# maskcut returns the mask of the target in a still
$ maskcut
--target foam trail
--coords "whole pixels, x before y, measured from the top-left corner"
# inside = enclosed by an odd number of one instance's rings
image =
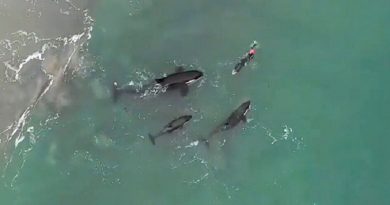
[[[49,80],[41,87],[41,89],[33,103],[29,105],[21,115],[17,121],[12,126],[12,130],[11,134],[6,138],[9,140],[11,140],[15,135],[16,137],[15,143],[15,147],[24,139],[21,139],[21,133],[26,123],[26,119],[27,119],[30,113],[33,109],[38,103],[39,101],[50,88],[53,82],[53,77],[51,76],[49,76]]]
[[[5,178],[6,174],[10,173],[14,173],[11,184],[15,181],[24,165],[25,160],[25,156],[33,147],[30,145],[28,149],[23,149],[17,152],[16,151],[17,148],[27,137],[22,134],[24,130],[31,113],[45,95],[59,82],[63,80],[63,77],[71,67],[70,65],[80,48],[85,48],[88,44],[88,40],[92,38],[91,34],[93,29],[93,19],[88,15],[88,11],[84,9],[84,28],[82,32],[68,37],[44,38],[40,38],[33,32],[29,33],[25,31],[18,31],[12,34],[17,40],[12,41],[7,39],[0,41],[0,55],[6,68],[5,72],[7,77],[11,82],[20,81],[21,79],[20,72],[28,66],[25,65],[34,60],[44,62],[46,55],[49,55],[49,50],[62,51],[65,59],[57,73],[50,73],[41,66],[41,70],[45,75],[46,80],[32,100],[31,104],[27,106],[16,120],[3,131],[0,132],[1,135],[5,135],[5,139],[0,139],[2,143],[10,142],[14,146],[7,146],[7,153],[4,153],[5,165],[3,168],[1,177]],[[19,53],[18,49],[27,47],[26,45],[32,43],[36,44],[39,43],[40,48],[21,60],[17,59],[20,54]],[[13,163],[18,163],[19,157],[21,157],[21,164],[16,164],[17,169],[15,173]],[[9,71],[16,73],[11,78],[8,74]],[[31,138],[29,142],[33,142]],[[10,58],[5,60],[4,58]]]
[[[93,27],[89,25],[82,33],[73,35],[69,38],[57,38],[57,40],[62,39],[65,46],[70,42],[73,46],[72,53],[68,56],[66,64],[62,68],[60,73],[55,76],[48,74],[45,70],[41,70],[48,76],[49,80],[42,86],[40,91],[33,102],[33,103],[28,106],[19,118],[12,126],[12,130],[11,134],[7,137],[9,141],[19,132],[16,139],[20,139],[20,132],[22,131],[28,117],[31,111],[36,105],[45,93],[49,90],[55,80],[57,82],[62,75],[65,74],[69,67],[69,65],[74,55],[79,49],[79,47],[84,45],[85,42],[81,42],[79,46],[77,44],[75,44],[83,38],[81,37],[87,36],[86,41],[91,38],[91,34]],[[16,72],[15,80],[19,80],[19,73],[25,64],[34,59],[43,60],[44,58],[42,57],[50,46],[48,44],[44,44],[41,50],[36,52],[29,56],[20,63],[17,69],[11,67],[7,61],[6,63],[7,67]],[[89,23],[92,19],[88,18],[87,12],[88,11],[84,11],[85,18],[87,18]]]
[[[25,65],[32,60],[41,60],[42,62],[43,58],[42,55],[44,54],[49,47],[48,44],[44,44],[44,45],[41,49],[41,51],[37,51],[33,53],[26,58],[22,61],[17,68],[12,66],[10,63],[10,61],[7,61],[3,62],[6,67],[7,68],[15,72],[15,80],[18,81],[20,80],[20,76],[19,74],[22,69],[24,66]]]

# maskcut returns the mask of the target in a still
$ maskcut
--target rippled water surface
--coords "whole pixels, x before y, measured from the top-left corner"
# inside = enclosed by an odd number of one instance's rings
[[[103,1],[81,0],[0,0],[0,204],[266,204],[308,204],[312,205],[333,204],[389,204],[387,190],[389,167],[387,157],[389,110],[390,97],[387,91],[390,61],[388,55],[390,50],[389,1],[329,1],[325,2],[303,1],[229,0],[167,1],[145,0],[132,1],[124,0]],[[166,91],[149,83],[155,79],[174,72],[178,65],[202,71],[204,75],[201,80],[191,85],[187,96],[182,97],[178,90]],[[248,114],[248,123],[241,123],[233,129],[215,135],[207,145],[198,140],[205,137],[247,99],[253,104]],[[151,145],[148,133],[157,133],[170,121],[185,113],[194,116],[182,129],[156,139],[156,146]],[[237,75],[230,75],[234,65],[255,39],[260,43],[255,59]],[[123,95],[115,103],[112,98],[112,84],[115,80],[121,85],[144,91],[137,95]]]

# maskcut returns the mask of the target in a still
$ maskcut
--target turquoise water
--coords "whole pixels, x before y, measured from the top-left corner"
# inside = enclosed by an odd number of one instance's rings
[[[336,1],[318,2],[301,0],[295,1],[205,1],[155,1],[147,0],[135,2],[117,0],[97,2],[91,13],[95,22],[86,56],[95,60],[87,76],[74,78],[77,83],[69,85],[74,103],[58,112],[38,105],[32,113],[23,133],[30,141],[25,140],[13,152],[17,158],[4,169],[0,189],[0,204],[298,204],[389,204],[387,185],[390,181],[387,146],[390,96],[387,91],[389,74],[390,28],[387,24],[390,17],[388,1]],[[189,95],[183,98],[176,92],[148,96],[142,99],[126,96],[114,104],[110,97],[111,82],[116,81],[123,83],[146,83],[154,78],[173,71],[175,64],[205,71],[204,79],[190,88]],[[216,136],[209,150],[201,144],[193,146],[192,142],[207,134],[243,102],[249,98],[253,104],[248,123]],[[183,130],[158,138],[156,146],[152,146],[146,134],[155,133],[171,120],[182,114],[191,114],[195,117]],[[253,40],[259,41],[261,45],[253,63],[233,77],[230,72],[238,58],[246,51]]]

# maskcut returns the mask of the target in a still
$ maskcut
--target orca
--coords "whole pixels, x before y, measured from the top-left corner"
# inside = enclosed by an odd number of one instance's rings
[[[152,83],[153,87],[156,84],[160,85],[168,90],[180,90],[180,92],[182,96],[186,96],[188,93],[189,89],[189,85],[197,81],[202,78],[203,74],[204,73],[198,70],[191,70],[185,71],[183,67],[181,66],[180,66],[176,68],[176,72],[168,75],[164,77],[155,79],[154,80],[155,83]],[[129,86],[125,86],[119,87],[117,82],[114,82],[112,87],[113,99],[114,103],[123,93],[130,94],[136,94],[140,92]],[[149,86],[144,86],[147,87]]]
[[[155,144],[155,139],[159,137],[166,134],[171,133],[176,130],[183,128],[185,123],[186,123],[192,119],[192,115],[183,115],[173,120],[166,125],[165,125],[163,129],[161,130],[156,134],[155,135],[149,134],[149,138],[151,141],[154,146]]]
[[[251,106],[251,102],[248,100],[241,104],[238,108],[233,111],[227,119],[213,130],[210,134],[208,138],[203,138],[199,140],[202,141],[206,143],[208,146],[208,142],[211,137],[220,132],[228,130],[233,128],[238,125],[241,121],[243,122],[247,122],[247,120],[246,116]]]

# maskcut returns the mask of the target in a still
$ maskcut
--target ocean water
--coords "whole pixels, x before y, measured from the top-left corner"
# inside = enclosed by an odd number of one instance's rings
[[[119,204],[276,204],[312,205],[339,204],[389,204],[388,191],[390,166],[388,162],[388,131],[390,95],[387,90],[390,62],[389,1],[328,1],[322,2],[301,0],[185,1],[172,0],[54,1],[20,1],[2,0],[0,4],[0,145],[0,204]],[[155,78],[171,73],[178,64],[190,69],[199,69],[205,73],[204,79],[190,87],[189,95],[182,98],[178,92],[147,93],[142,97],[130,95],[122,96],[115,104],[112,99],[112,82],[139,86],[147,84]],[[217,135],[211,140],[209,148],[196,140],[207,135],[245,100],[251,100],[252,108],[248,114],[249,122]],[[148,139],[148,133],[156,133],[171,120],[183,114],[192,114],[194,119],[181,130],[158,138],[154,147]],[[255,39],[260,46],[253,62],[236,75],[230,75],[236,61],[245,53]]]

